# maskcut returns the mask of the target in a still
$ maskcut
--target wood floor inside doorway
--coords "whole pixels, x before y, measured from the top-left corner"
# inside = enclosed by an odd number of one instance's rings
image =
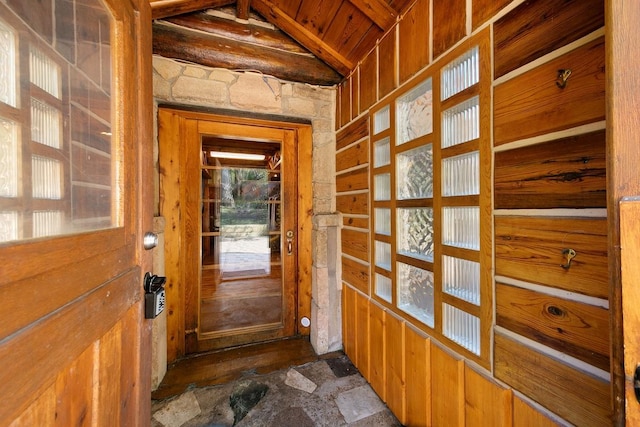
[[[162,400],[184,392],[190,387],[201,387],[226,383],[240,378],[248,372],[260,374],[264,374],[291,366],[304,364],[321,358],[314,351],[307,337],[297,337],[288,339],[222,350],[209,353],[191,356],[180,360],[170,366],[166,375],[159,387],[152,394],[152,400]]]

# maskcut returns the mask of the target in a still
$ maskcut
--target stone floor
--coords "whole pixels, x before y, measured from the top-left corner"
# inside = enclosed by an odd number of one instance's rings
[[[221,385],[190,389],[179,395],[165,400],[152,402],[152,427],[243,426],[279,427],[348,426],[399,426],[401,425],[344,354],[335,357],[321,360],[263,375],[248,373],[236,381]]]

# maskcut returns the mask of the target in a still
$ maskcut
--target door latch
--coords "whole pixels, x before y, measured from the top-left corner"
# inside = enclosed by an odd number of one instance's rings
[[[147,272],[144,278],[145,302],[145,318],[152,319],[156,317],[164,310],[165,304],[165,290],[163,286],[166,281],[166,277],[153,275]]]
[[[287,247],[287,255],[292,255],[293,249],[293,243],[294,233],[292,230],[288,230],[286,233]]]

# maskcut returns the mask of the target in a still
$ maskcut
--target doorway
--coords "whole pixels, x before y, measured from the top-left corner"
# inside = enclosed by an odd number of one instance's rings
[[[310,245],[301,243],[310,241],[310,199],[300,193],[310,191],[310,156],[300,156],[306,144],[311,145],[309,124],[294,123],[161,108],[159,114],[160,213],[167,219],[165,258],[168,288],[168,361],[183,355],[308,334],[308,327],[301,326],[299,319],[310,315],[310,279],[298,270],[301,263],[310,263]]]

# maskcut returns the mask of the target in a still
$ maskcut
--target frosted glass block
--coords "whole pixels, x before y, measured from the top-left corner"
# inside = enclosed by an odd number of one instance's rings
[[[375,233],[380,234],[387,235],[391,235],[391,213],[390,209],[384,208],[375,208],[374,212],[375,216]]]
[[[41,51],[31,46],[30,51],[30,81],[38,87],[55,97],[60,99],[60,69],[59,65]]]
[[[397,178],[396,195],[398,200],[410,199],[429,198],[433,197],[433,166],[432,145],[428,144],[396,155],[396,174]]]
[[[385,242],[375,241],[375,265],[384,269],[391,272],[391,245]]]
[[[479,82],[479,48],[476,46],[464,54],[450,63],[442,69],[441,88],[441,99],[443,100],[448,98]]]
[[[443,334],[448,338],[475,354],[480,355],[480,322],[479,318],[450,305],[443,303]]]
[[[0,197],[16,197],[18,193],[18,137],[17,126],[14,122],[0,118]]]
[[[478,262],[470,261],[444,255],[442,259],[443,269],[442,283],[444,292],[476,305],[480,305],[480,265]]]
[[[444,196],[478,195],[480,186],[479,183],[480,179],[479,168],[479,151],[473,152],[443,159],[442,164],[442,191]]]
[[[0,102],[16,107],[16,94],[17,90],[16,65],[15,34],[13,30],[0,21]]]
[[[403,263],[397,263],[398,270],[397,293],[397,303],[399,308],[409,314],[431,327],[434,327],[434,296],[433,273],[429,271]]]
[[[445,207],[443,210],[443,244],[468,249],[479,250],[479,207]]]
[[[391,193],[390,188],[390,174],[380,174],[374,176],[374,200],[379,201],[390,200]]]
[[[19,229],[19,222],[18,224],[19,217],[18,212],[14,211],[5,211],[0,213],[0,242],[5,242],[19,239],[18,231]]]
[[[400,97],[396,100],[396,146],[432,132],[433,128],[432,97],[432,80],[429,78],[404,95]]]
[[[379,167],[384,166],[390,164],[390,137],[385,138],[374,142],[374,167]]]
[[[33,237],[41,237],[62,234],[63,216],[63,212],[59,211],[35,211],[33,214]]]
[[[32,97],[31,102],[31,137],[33,141],[55,148],[61,148],[61,116],[59,111],[55,108]]]
[[[398,253],[404,255],[429,261],[433,261],[433,208],[399,208],[397,211],[397,249]]]
[[[443,112],[442,117],[442,130],[443,134],[442,141],[442,148],[449,147],[479,138],[480,120],[479,96],[476,96]]]
[[[390,108],[388,105],[383,108],[374,114],[374,135],[379,133],[387,129],[389,129],[390,125]]]
[[[40,156],[32,156],[32,197],[42,199],[62,199],[62,166],[60,162],[56,160]]]
[[[375,294],[386,301],[390,303],[392,302],[392,283],[390,279],[377,273],[375,275]]]

